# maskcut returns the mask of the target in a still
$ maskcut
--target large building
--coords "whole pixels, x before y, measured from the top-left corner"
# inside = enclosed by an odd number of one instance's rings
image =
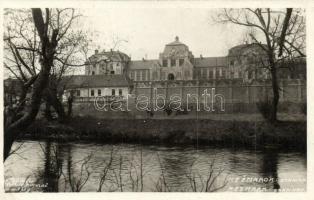
[[[201,54],[199,57],[195,57],[186,44],[180,42],[179,37],[175,37],[175,41],[165,45],[163,52],[159,54],[159,58],[154,60],[149,60],[145,59],[132,61],[126,54],[117,51],[99,52],[96,50],[94,55],[86,62],[85,75],[116,74],[121,74],[125,73],[132,81],[150,81],[173,80],[219,79],[242,78],[246,80],[256,78],[267,78],[267,71],[258,66],[262,64],[258,59],[262,58],[265,62],[265,55],[259,45],[255,44],[239,45],[229,50],[229,55],[222,57],[203,57]],[[247,70],[253,65],[256,69]]]
[[[161,85],[166,82],[174,87],[193,87],[200,85],[194,81],[208,82],[208,85],[214,86],[213,81],[218,83],[222,81],[229,84],[230,80],[245,84],[249,84],[256,80],[269,80],[270,76],[269,72],[266,68],[268,60],[261,44],[244,44],[233,47],[229,50],[228,55],[220,57],[205,57],[201,55],[199,57],[195,57],[187,45],[181,42],[177,36],[174,41],[165,45],[163,52],[160,53],[158,59],[148,60],[149,59],[133,60],[123,52],[110,50],[110,51],[97,51],[86,62],[85,71],[85,75],[74,76],[65,78],[67,81],[65,94],[70,91],[80,98],[100,96],[115,96],[124,97],[128,94],[136,92],[138,88],[169,87]],[[279,74],[281,79],[305,79],[305,63],[304,60],[298,64],[293,64],[295,70],[289,70]]]

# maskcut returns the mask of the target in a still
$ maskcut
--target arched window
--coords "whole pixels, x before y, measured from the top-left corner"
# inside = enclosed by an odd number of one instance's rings
[[[168,76],[168,80],[174,80],[175,76],[174,78],[174,74],[170,73]]]

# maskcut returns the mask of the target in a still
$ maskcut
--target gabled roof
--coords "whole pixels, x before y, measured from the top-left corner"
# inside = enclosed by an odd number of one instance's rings
[[[154,66],[156,63],[158,66],[158,60],[137,60],[133,61],[130,61],[129,65],[129,69],[131,70],[136,69],[150,69],[150,67]]]
[[[131,84],[124,75],[74,75],[72,76],[66,76],[62,78],[61,84],[67,89],[76,88],[97,87],[127,87],[131,85]]]
[[[194,66],[197,67],[209,67],[224,66],[228,66],[228,58],[226,57],[204,57],[202,58],[194,58]]]

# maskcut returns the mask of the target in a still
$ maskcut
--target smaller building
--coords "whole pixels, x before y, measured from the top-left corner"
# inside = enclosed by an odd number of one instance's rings
[[[23,84],[20,80],[12,78],[9,78],[4,80],[4,105],[13,105],[18,103],[20,98],[20,96],[22,93],[22,88]]]
[[[114,50],[100,52],[97,50],[95,50],[95,54],[88,58],[88,59],[85,63],[85,75],[97,75],[101,74],[108,75],[120,75],[125,73],[127,67],[130,60],[129,56],[119,51],[112,51]]]
[[[125,99],[132,89],[130,81],[123,75],[92,75],[94,76],[86,75],[76,75],[72,76],[67,76],[63,78],[62,82],[62,86],[64,90],[63,100],[66,100],[71,95],[75,96],[75,101],[92,101],[95,97],[99,96],[106,97],[118,97],[122,99]]]

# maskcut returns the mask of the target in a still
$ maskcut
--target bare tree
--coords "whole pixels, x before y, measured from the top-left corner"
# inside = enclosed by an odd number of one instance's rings
[[[263,49],[267,58],[267,63],[263,63],[263,66],[270,72],[271,76],[273,97],[272,102],[272,109],[270,119],[271,122],[277,122],[277,108],[279,100],[279,91],[280,89],[278,83],[278,69],[284,65],[280,64],[286,60],[292,60],[299,57],[305,57],[305,38],[306,34],[305,29],[305,20],[304,11],[301,9],[295,9],[289,8],[281,10],[280,9],[276,10],[268,8],[263,9],[259,8],[253,9],[248,8],[244,9],[223,9],[215,18],[216,21],[220,23],[229,23],[245,27],[253,31],[249,35],[253,41]]]
[[[98,192],[102,192],[102,189],[105,182],[108,178],[107,176],[111,168],[113,162],[114,156],[113,157],[114,149],[113,147],[112,147],[109,160],[106,164],[105,162],[105,168],[104,166],[103,172],[100,178],[99,185],[97,191]]]
[[[6,10],[5,14],[8,18],[6,19],[4,40],[6,53],[4,67],[22,83],[22,93],[20,96],[20,102],[16,110],[16,117],[5,127],[4,140],[4,160],[8,157],[12,144],[17,137],[20,131],[26,128],[33,122],[37,115],[43,98],[50,101],[62,119],[64,109],[60,106],[60,102],[56,94],[56,87],[51,87],[59,80],[65,69],[74,59],[72,56],[76,49],[78,40],[73,40],[73,38],[81,39],[80,32],[73,29],[74,20],[81,15],[77,15],[74,9],[50,9],[46,8],[43,12],[40,8],[35,8],[30,11],[25,9],[19,10]],[[29,98],[26,98],[29,92]]]
[[[69,155],[67,162],[67,176],[65,176],[72,192],[80,192],[86,184],[88,180],[89,180],[91,175],[90,168],[90,160],[92,159],[93,155],[93,153],[88,154],[88,155],[81,160],[74,163],[73,164],[72,160],[70,152],[68,155]],[[80,166],[80,170],[78,170],[78,171],[74,169],[76,165]]]
[[[200,174],[199,171],[195,172],[194,173],[193,169],[194,161],[190,167],[190,172],[186,175],[190,183],[191,188],[193,192],[215,192],[219,190],[224,188],[227,184],[227,177],[226,175],[223,182],[221,185],[214,187],[218,183],[217,179],[222,177],[223,173],[223,168],[215,169],[215,158],[209,163],[209,167],[207,175],[205,177]]]

